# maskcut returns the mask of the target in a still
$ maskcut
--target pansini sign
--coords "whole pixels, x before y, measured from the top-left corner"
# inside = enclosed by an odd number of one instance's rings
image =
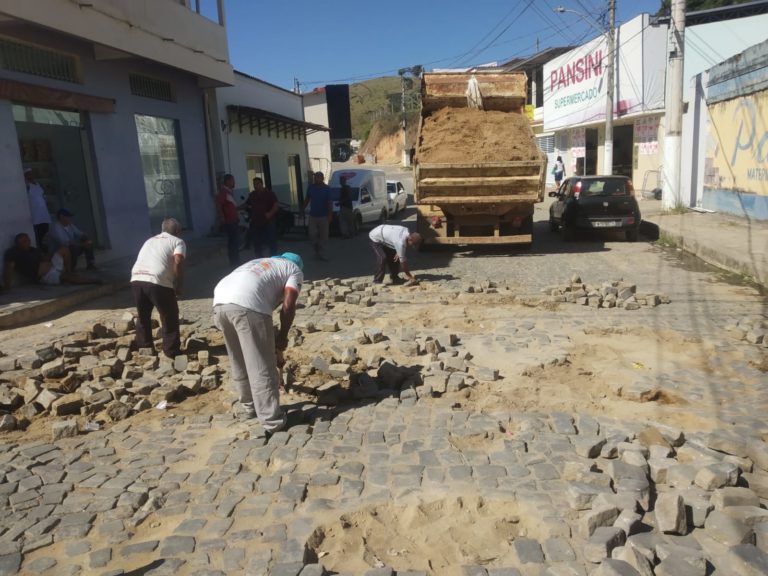
[[[607,63],[604,39],[601,37],[557,58],[545,65],[544,74],[546,79],[544,90],[544,129],[548,130],[585,122],[597,121],[605,117],[605,74]]]

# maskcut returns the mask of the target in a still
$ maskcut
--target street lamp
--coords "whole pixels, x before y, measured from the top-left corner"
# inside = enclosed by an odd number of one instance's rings
[[[614,49],[615,5],[615,0],[609,0],[609,21],[607,29],[603,29],[599,24],[592,19],[577,11],[565,8],[560,6],[553,10],[558,13],[573,13],[600,33],[606,35],[608,60],[607,67],[606,110],[605,127],[604,162],[603,172],[607,175],[612,174],[613,162],[613,113],[614,91],[614,64],[615,60]]]

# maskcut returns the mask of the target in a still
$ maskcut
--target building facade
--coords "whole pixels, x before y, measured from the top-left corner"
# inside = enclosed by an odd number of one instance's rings
[[[1,243],[4,250],[15,233],[32,230],[23,172],[30,167],[44,189],[50,213],[64,207],[74,213],[76,223],[93,238],[97,246],[114,257],[131,256],[166,216],[177,217],[193,236],[207,234],[215,220],[212,198],[212,154],[206,134],[206,95],[212,88],[233,83],[224,24],[223,0],[214,1],[214,20],[207,18],[184,0],[158,0],[138,3],[127,0],[96,0],[84,4],[62,0],[0,0],[0,176],[5,184],[1,193],[5,208],[0,214]]]
[[[302,204],[312,166],[308,152],[308,142],[315,134],[327,136],[327,128],[304,120],[304,103],[303,96],[236,71],[234,85],[217,89],[215,93],[215,114],[212,118],[212,132],[221,127],[216,136],[221,153],[221,160],[217,164],[217,174],[231,173],[236,179],[235,194],[238,200],[245,200],[252,187],[253,178],[259,177],[276,195],[280,203],[296,212]],[[330,165],[330,149],[325,159]]]

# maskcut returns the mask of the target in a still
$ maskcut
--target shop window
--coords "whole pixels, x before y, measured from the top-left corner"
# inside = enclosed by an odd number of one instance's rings
[[[135,115],[135,120],[141,157],[148,208],[152,230],[159,231],[163,219],[170,217],[177,219],[184,227],[188,227],[187,202],[181,159],[177,120],[141,115]]]
[[[80,82],[77,59],[73,56],[41,48],[28,44],[0,37],[0,68],[7,70],[58,80],[75,83]]]

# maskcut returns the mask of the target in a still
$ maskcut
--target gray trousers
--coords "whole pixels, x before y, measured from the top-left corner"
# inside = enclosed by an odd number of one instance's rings
[[[315,256],[323,258],[327,257],[327,248],[329,236],[329,221],[327,217],[310,217],[309,222],[309,235],[315,250]]]
[[[286,423],[286,417],[279,403],[279,385],[273,323],[271,317],[233,304],[222,304],[214,307],[214,323],[223,333],[230,362],[230,373],[231,379],[239,395],[239,400],[247,410],[252,408],[265,430],[274,431],[282,429]]]

